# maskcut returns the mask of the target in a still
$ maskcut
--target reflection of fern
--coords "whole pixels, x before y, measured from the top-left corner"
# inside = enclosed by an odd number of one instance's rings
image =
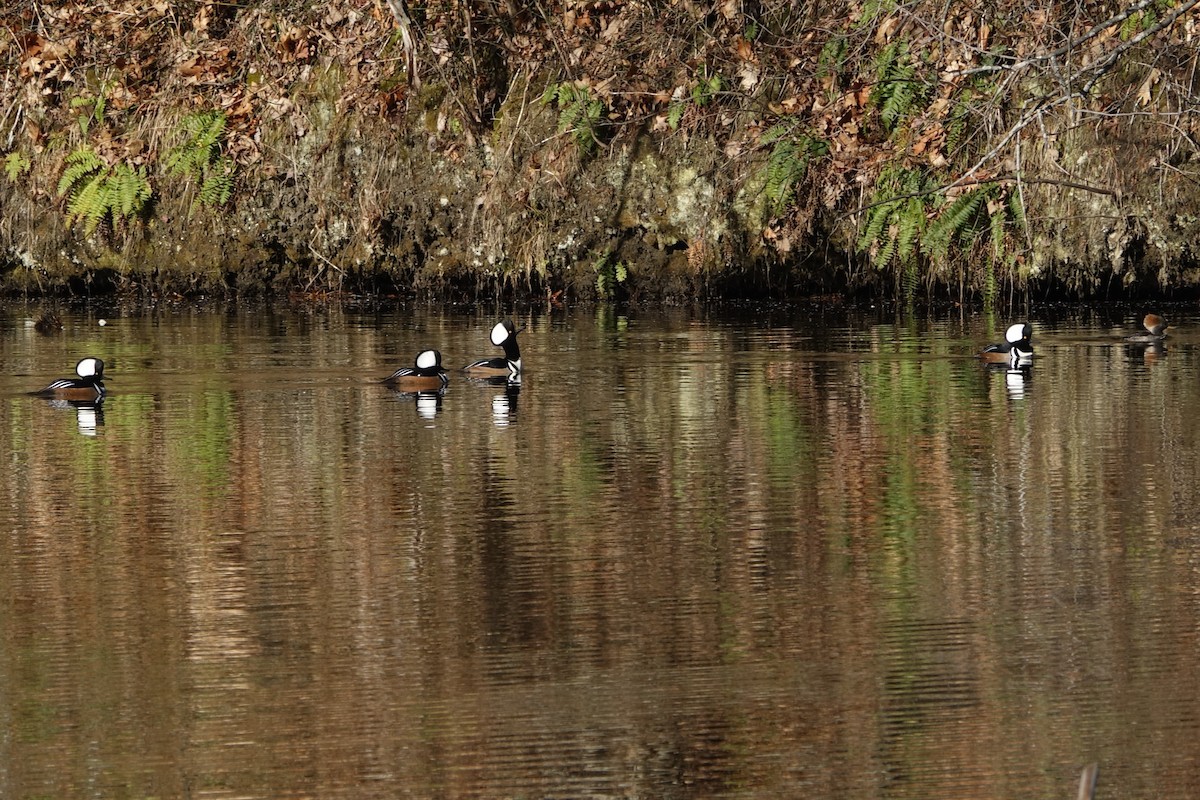
[[[828,143],[805,135],[793,136],[788,125],[778,124],[767,130],[761,138],[761,144],[775,144],[764,168],[764,192],[774,214],[782,213],[792,199],[794,187],[804,176],[812,158],[824,156],[829,152]]]
[[[890,131],[913,112],[924,97],[927,87],[916,79],[916,68],[910,59],[907,43],[893,42],[884,48],[877,57],[875,66],[876,82],[871,94],[871,102],[879,108],[884,127]]]
[[[166,156],[165,164],[168,174],[189,178],[199,184],[194,203],[211,207],[225,204],[232,194],[233,166],[231,159],[221,153],[221,145],[226,124],[226,115],[218,110],[191,114],[184,118],[179,128],[186,138]]]
[[[550,84],[543,95],[543,102],[547,104],[555,103],[559,110],[558,133],[571,132],[581,151],[588,154],[599,143],[598,132],[601,119],[604,113],[605,107],[602,101],[592,97],[588,87],[580,87],[568,82],[557,84]]]
[[[67,166],[58,184],[58,195],[66,199],[68,217],[71,223],[83,221],[85,233],[90,235],[102,221],[107,219],[114,223],[120,219],[132,219],[143,211],[152,194],[145,167],[134,168],[122,162],[111,167],[95,152],[85,147],[72,152],[66,159]]]

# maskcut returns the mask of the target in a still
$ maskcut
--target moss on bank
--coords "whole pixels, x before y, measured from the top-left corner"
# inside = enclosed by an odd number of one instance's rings
[[[1048,285],[1082,296],[1108,289],[1168,291],[1200,285],[1195,245],[1200,229],[1200,159],[1188,54],[1195,52],[1194,0],[1158,0],[1047,11],[1021,2],[899,5],[881,0],[842,5],[617,1],[547,4],[336,2],[319,8],[278,0],[234,6],[195,1],[164,5],[63,3],[51,14],[27,1],[0,12],[8,38],[0,44],[0,161],[0,291],[41,293],[120,291],[263,294],[336,291],[483,296],[496,294],[647,299],[732,294],[776,295],[864,290],[911,298],[934,292],[982,300]]]

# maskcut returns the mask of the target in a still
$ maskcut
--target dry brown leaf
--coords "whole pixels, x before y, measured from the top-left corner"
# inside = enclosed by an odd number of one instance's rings
[[[1152,87],[1160,81],[1161,73],[1157,68],[1153,68],[1142,83],[1139,89],[1136,100],[1137,105],[1146,106],[1151,102],[1152,96]]]

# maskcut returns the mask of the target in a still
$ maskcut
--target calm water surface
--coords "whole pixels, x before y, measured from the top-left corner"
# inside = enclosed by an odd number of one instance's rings
[[[906,320],[881,312],[795,307],[723,312],[517,314],[527,373],[519,389],[454,379],[442,399],[396,395],[375,382],[430,345],[452,366],[497,353],[486,338],[498,315],[421,310],[383,314],[279,310],[69,311],[62,335],[42,338],[29,325],[35,306],[0,310],[0,427],[8,439],[0,474],[0,793],[5,798],[578,798],[1068,798],[1083,764],[1100,762],[1100,797],[1197,797],[1200,788],[1200,311],[1170,310],[1176,333],[1164,354],[1120,344],[1142,310],[1033,313],[1038,360],[1028,376],[987,370],[968,357],[1010,321],[976,316]],[[84,353],[107,360],[110,392],[100,420],[23,394],[69,372]]]

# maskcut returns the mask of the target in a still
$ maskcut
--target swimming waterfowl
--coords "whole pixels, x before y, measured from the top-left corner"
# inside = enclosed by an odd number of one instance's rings
[[[995,363],[1008,363],[1014,367],[1022,363],[1027,363],[1033,356],[1033,350],[1031,342],[1032,328],[1028,322],[1010,325],[1005,333],[1005,342],[990,345],[978,354],[979,358],[986,362]]]
[[[1147,333],[1137,334],[1125,337],[1124,341],[1134,343],[1142,343],[1153,344],[1160,343],[1166,338],[1167,322],[1163,317],[1152,313],[1145,316],[1143,320],[1143,326]]]
[[[525,328],[517,329],[511,320],[504,320],[493,327],[490,336],[491,342],[504,350],[504,356],[476,361],[464,367],[464,371],[474,377],[507,377],[511,382],[519,379],[522,368],[520,351],[516,336]]]
[[[381,382],[389,387],[404,392],[416,392],[441,391],[448,383],[448,375],[441,362],[441,353],[436,350],[425,350],[416,355],[413,367],[401,367]]]
[[[105,397],[105,388],[103,383],[104,361],[95,357],[85,357],[78,362],[76,368],[77,378],[66,378],[55,381],[39,391],[33,392],[34,396],[74,400],[96,401]]]

